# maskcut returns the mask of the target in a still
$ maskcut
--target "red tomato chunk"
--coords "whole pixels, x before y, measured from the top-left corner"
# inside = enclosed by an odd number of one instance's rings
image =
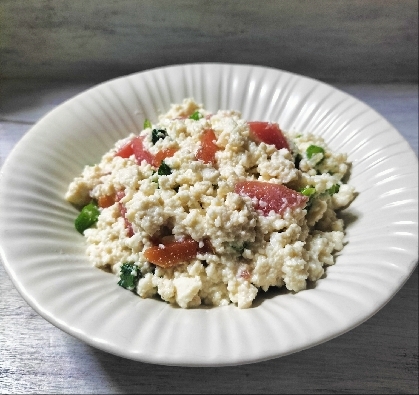
[[[158,152],[154,157],[154,158],[153,162],[154,166],[158,168],[161,164],[161,163],[164,159],[172,157],[176,152],[178,150],[175,148],[168,148]]]
[[[149,151],[144,148],[143,141],[143,137],[137,136],[130,141],[124,145],[117,151],[115,155],[124,158],[128,158],[133,154],[139,166],[144,159],[148,164],[158,168],[163,160],[174,155],[177,149],[173,148],[170,148],[160,151],[155,155],[151,154]]]
[[[125,193],[122,191],[118,191],[120,192],[117,192],[115,200],[118,202],[120,213],[124,220],[126,232],[128,237],[132,237],[134,235],[134,231],[133,230],[132,225],[126,217],[127,211],[126,207],[125,206],[120,200],[121,200],[125,197]]]
[[[248,122],[250,129],[250,137],[255,141],[260,143],[261,142],[268,144],[274,145],[278,150],[283,148],[290,149],[288,143],[279,126],[275,123],[255,121],[256,122]]]
[[[308,200],[308,197],[283,185],[257,181],[243,181],[237,183],[235,186],[235,192],[243,196],[247,196],[256,200],[254,204],[254,208],[263,212],[265,216],[271,211],[281,214],[283,214],[287,208],[295,209],[299,207],[303,208]]]
[[[123,146],[117,151],[115,155],[124,158],[128,158],[132,155],[134,155],[138,164],[141,164],[142,160],[145,160],[148,164],[153,164],[154,158],[152,154],[143,147],[143,141],[141,137],[137,136]]]
[[[138,164],[140,165],[143,160],[150,164],[154,164],[154,157],[150,152],[145,149],[143,144],[143,140],[140,136],[136,137],[132,140],[132,146],[134,155]]]
[[[215,155],[219,148],[215,143],[217,139],[213,130],[212,129],[208,129],[203,132],[201,139],[201,146],[198,150],[196,154],[196,158],[208,164],[215,164]]]
[[[102,208],[106,208],[112,206],[115,202],[115,196],[105,195],[103,195],[98,198],[98,206]]]
[[[144,251],[144,257],[150,262],[158,266],[165,268],[171,267],[188,261],[196,257],[199,247],[198,242],[190,238],[176,241],[151,247]]]
[[[133,156],[132,140],[131,140],[120,148],[116,153],[115,156],[119,156],[123,158],[129,158],[132,154]]]

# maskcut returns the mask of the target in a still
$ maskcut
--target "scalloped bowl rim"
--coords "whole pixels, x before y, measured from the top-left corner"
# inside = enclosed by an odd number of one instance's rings
[[[384,306],[404,284],[417,265],[417,157],[397,130],[370,107],[349,95],[320,81],[281,70],[259,66],[215,63],[201,63],[169,66],[144,71],[106,81],[68,100],[41,118],[15,146],[0,171],[0,251],[4,266],[18,291],[31,307],[55,326],[95,347],[117,355],[139,361],[169,365],[200,366],[222,366],[256,362],[290,354],[324,342],[342,334],[362,323]],[[254,308],[242,311],[233,306],[182,310],[155,300],[143,300],[116,286],[113,276],[91,267],[84,255],[83,244],[72,229],[72,219],[77,211],[63,201],[63,189],[88,160],[97,160],[119,138],[138,128],[145,116],[153,119],[171,103],[190,95],[214,112],[218,108],[242,110],[244,118],[277,121],[285,129],[309,130],[314,126],[323,127],[326,143],[331,142],[331,148],[348,153],[353,166],[350,182],[361,193],[348,209],[347,244],[334,265],[328,268],[326,277],[307,290],[296,294],[284,293],[263,298]],[[54,210],[51,218],[45,215],[52,206]],[[378,207],[371,204],[371,197],[376,199]],[[76,159],[67,152],[80,154]],[[373,189],[366,181],[375,182]],[[22,240],[27,248],[20,248]]]

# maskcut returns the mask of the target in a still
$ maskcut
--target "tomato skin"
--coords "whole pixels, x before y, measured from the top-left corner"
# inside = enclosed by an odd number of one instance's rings
[[[112,206],[115,202],[115,196],[105,195],[103,195],[98,198],[98,206],[102,208],[106,208]]]
[[[219,148],[215,143],[217,139],[215,134],[212,129],[208,129],[203,132],[201,139],[201,145],[196,154],[196,159],[200,160],[207,164],[215,164],[215,155]]]
[[[123,145],[115,154],[115,156],[119,156],[123,158],[129,158],[132,154],[133,156],[134,152],[132,146],[132,140],[130,140],[130,141]]]
[[[133,154],[139,166],[144,159],[148,164],[158,168],[163,160],[174,155],[177,150],[176,148],[170,148],[160,151],[155,155],[151,154],[149,151],[144,148],[143,137],[137,136],[131,140],[120,148],[115,154],[115,156],[119,156],[123,158],[128,158]]]
[[[235,192],[243,196],[247,196],[253,199],[254,198],[258,201],[254,203],[254,209],[262,211],[263,215],[267,216],[271,210],[282,215],[288,207],[292,209],[299,208],[303,208],[308,200],[308,197],[281,184],[273,184],[268,182],[252,181],[243,181],[237,183],[235,186]]]
[[[274,145],[278,150],[284,148],[290,150],[288,143],[277,123],[264,122],[258,121],[248,122],[250,129],[250,134],[252,139],[260,143],[261,142]]]
[[[144,148],[143,141],[143,137],[137,136],[130,141],[124,145],[116,152],[115,156],[119,156],[123,158],[128,158],[132,155],[134,155],[137,163],[139,166],[143,160],[150,164],[154,165],[154,156],[148,151]]]
[[[172,267],[190,260],[196,257],[199,249],[199,243],[191,238],[188,238],[171,242],[148,248],[144,252],[144,257],[150,262],[158,266],[165,268]]]
[[[134,232],[131,224],[126,217],[127,211],[126,207],[125,206],[120,200],[122,200],[125,196],[125,192],[121,191],[120,191],[116,193],[115,201],[118,202],[120,213],[124,220],[126,232],[128,237],[132,237],[134,234]]]
[[[132,148],[138,165],[139,164],[140,165],[143,160],[150,164],[154,164],[154,156],[148,151],[144,148],[143,142],[143,138],[139,136],[136,136],[132,141]]]
[[[154,156],[153,161],[153,165],[158,168],[161,164],[161,162],[165,159],[173,156],[177,151],[177,149],[175,148],[168,148],[161,151],[160,151]]]
[[[204,238],[203,241],[203,246],[201,247],[199,247],[199,253],[202,254],[207,254],[205,253],[213,254],[215,253],[214,248],[209,238]]]

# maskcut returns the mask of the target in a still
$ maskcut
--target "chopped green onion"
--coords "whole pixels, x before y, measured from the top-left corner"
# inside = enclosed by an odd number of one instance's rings
[[[152,122],[151,124],[150,120],[146,119],[145,118],[143,127],[144,129],[151,128],[152,128]]]
[[[295,157],[294,164],[295,168],[298,169],[301,161],[302,160],[302,156],[298,153]]]
[[[157,183],[158,185],[158,175],[156,171],[153,171],[153,172],[150,178],[151,178],[151,181]]]
[[[158,169],[158,175],[170,175],[172,173],[171,168],[163,161],[162,160],[161,164]]]
[[[75,221],[75,227],[78,232],[82,234],[87,229],[95,223],[97,222],[100,212],[98,207],[96,203],[92,201],[92,202],[85,206],[83,208],[79,214]]]
[[[199,111],[195,111],[192,115],[189,116],[189,119],[192,119],[197,121],[202,118],[203,118],[203,116]]]
[[[313,187],[305,187],[300,190],[300,193],[304,195],[305,196],[309,196],[313,195],[316,191],[317,190]]]
[[[120,280],[117,284],[124,288],[130,290],[134,290],[137,284],[140,277],[141,277],[141,273],[138,268],[134,263],[130,262],[125,262],[127,263],[123,263],[120,269]]]
[[[246,242],[242,243],[244,244],[231,244],[230,246],[234,251],[240,255],[242,255],[245,249],[248,248],[249,244]]]
[[[163,139],[168,135],[166,131],[167,130],[161,129],[153,129],[152,132],[152,143],[155,144],[159,139]]]
[[[313,155],[318,154],[323,154],[324,156],[324,149],[321,147],[315,145],[311,145],[307,148],[306,152],[308,159],[311,159]]]
[[[339,192],[340,186],[339,184],[334,184],[332,187],[327,190],[327,192],[331,195],[332,195]]]

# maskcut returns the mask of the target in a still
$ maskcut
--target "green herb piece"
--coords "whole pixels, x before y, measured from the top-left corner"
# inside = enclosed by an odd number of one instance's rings
[[[298,153],[295,157],[294,164],[296,169],[298,169],[301,161],[302,160],[302,156]]]
[[[127,263],[123,263],[120,269],[120,280],[118,283],[120,286],[131,291],[134,290],[137,284],[140,277],[141,277],[141,273],[137,266],[134,263],[130,262],[125,262]]]
[[[192,115],[189,116],[189,119],[192,119],[197,121],[202,118],[203,118],[203,116],[199,111],[195,111]]]
[[[332,195],[339,192],[340,186],[339,184],[334,184],[333,186],[326,191],[327,192],[331,195]]]
[[[166,130],[162,129],[153,129],[152,132],[152,141],[153,145],[160,139],[164,139],[168,135]]]
[[[151,128],[152,128],[152,122],[151,124],[150,120],[146,119],[145,118],[143,127],[144,129]]]
[[[152,182],[157,183],[157,187],[158,185],[158,175],[156,171],[153,171],[153,172],[150,178]]]
[[[172,173],[171,169],[163,160],[160,165],[158,169],[158,175],[170,175]]]
[[[93,200],[92,202],[85,206],[83,208],[79,214],[75,221],[75,227],[78,232],[82,234],[87,229],[97,222],[100,212],[98,206]]]
[[[318,154],[323,154],[324,156],[324,149],[321,147],[315,145],[311,145],[307,148],[306,152],[308,159],[311,159],[313,155]]]
[[[305,196],[309,196],[313,195],[316,191],[317,190],[313,187],[305,187],[300,190],[300,193],[304,195]]]
[[[312,196],[310,196],[309,199],[306,204],[304,208],[307,210],[309,210],[311,207],[313,203],[314,199],[314,197]]]
[[[249,244],[246,242],[242,243],[244,244],[231,244],[230,246],[234,251],[240,255],[242,255],[245,249],[248,248]]]

